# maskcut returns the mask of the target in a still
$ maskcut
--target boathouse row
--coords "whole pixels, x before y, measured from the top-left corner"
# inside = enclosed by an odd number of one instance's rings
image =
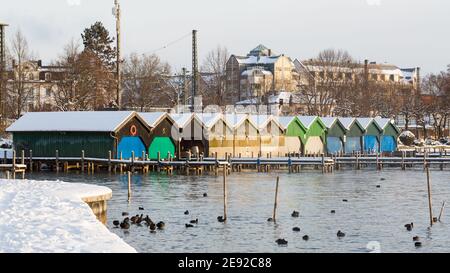
[[[388,119],[356,118],[323,118],[311,116],[298,116],[278,117],[266,115],[205,113],[201,114],[170,114],[163,112],[141,113],[122,111],[112,112],[61,112],[27,113],[6,130],[12,134],[16,151],[24,150],[28,156],[31,149],[34,157],[55,157],[57,149],[59,157],[80,157],[83,149],[86,157],[108,158],[110,150],[113,157],[127,159],[133,154],[139,159],[145,153],[151,160],[186,157],[188,150],[194,155],[202,153],[206,156],[217,156],[223,159],[227,154],[235,157],[278,156],[285,156],[289,154],[301,154],[306,155],[326,153],[333,154],[342,152],[347,154],[361,151],[374,152],[394,152],[397,148],[397,140],[400,130]]]

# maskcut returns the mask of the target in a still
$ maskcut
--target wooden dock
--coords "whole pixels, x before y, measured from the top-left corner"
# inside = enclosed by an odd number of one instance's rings
[[[116,173],[123,173],[127,171],[147,173],[151,171],[172,174],[175,170],[180,174],[192,174],[201,175],[206,171],[213,172],[217,175],[220,168],[227,167],[228,172],[240,172],[244,170],[251,170],[259,172],[269,172],[273,170],[286,170],[290,173],[297,173],[304,169],[310,169],[321,170],[324,174],[335,170],[373,168],[380,170],[387,167],[394,168],[399,167],[403,170],[420,166],[424,168],[429,167],[438,167],[441,171],[450,165],[450,154],[442,151],[431,153],[424,151],[423,153],[402,151],[390,156],[384,156],[377,154],[372,155],[356,153],[352,155],[319,155],[304,157],[297,154],[286,157],[273,157],[270,153],[265,157],[254,157],[250,158],[240,157],[232,157],[230,153],[223,158],[218,158],[216,153],[213,157],[193,157],[188,153],[187,157],[180,160],[174,160],[169,154],[167,160],[160,160],[162,155],[158,154],[158,160],[149,160],[148,155],[143,153],[139,159],[133,153],[131,159],[113,159],[110,152],[107,158],[99,158],[85,157],[83,150],[80,157],[60,157],[59,152],[55,150],[55,157],[32,157],[32,151],[29,151],[29,156],[25,157],[25,152],[21,151],[21,156],[17,158],[14,151],[12,161],[9,165],[5,157],[0,167],[0,171],[6,172],[6,177],[15,179],[18,172],[24,178],[26,172],[48,170],[58,172],[68,172],[72,170],[91,173],[103,170]]]
[[[23,178],[26,170],[30,172],[46,170],[58,172],[68,172],[72,170],[91,173],[105,170],[116,173],[124,173],[128,171],[147,173],[152,171],[162,173],[173,174],[175,170],[180,174],[192,175],[190,174],[200,175],[206,172],[214,172],[217,176],[220,168],[227,167],[228,173],[246,170],[261,172],[269,172],[273,170],[286,170],[290,173],[298,173],[305,169],[319,170],[326,173],[344,169],[357,169],[370,168],[381,170],[385,167],[406,169],[417,167],[436,167],[442,170],[450,166],[450,155],[441,153],[409,154],[401,151],[401,156],[383,156],[379,154],[369,155],[363,155],[358,153],[351,155],[320,155],[305,157],[301,156],[277,157],[270,156],[249,158],[239,157],[232,157],[228,155],[224,158],[200,156],[194,159],[191,155],[180,160],[175,160],[169,156],[167,160],[149,160],[145,153],[139,159],[133,155],[131,159],[113,159],[110,152],[108,158],[99,158],[85,157],[83,150],[80,157],[59,157],[57,150],[54,157],[25,157],[23,150],[19,159],[14,155],[12,164],[0,164],[0,170],[5,171],[14,178],[17,173],[21,173]]]

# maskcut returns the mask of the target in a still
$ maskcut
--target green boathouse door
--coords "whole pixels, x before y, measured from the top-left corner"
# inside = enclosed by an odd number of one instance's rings
[[[175,153],[175,146],[172,141],[169,137],[155,137],[151,144],[149,148],[149,156],[151,160],[154,160],[158,159],[158,152],[160,153],[161,159],[167,159],[169,151],[172,157],[174,157]]]

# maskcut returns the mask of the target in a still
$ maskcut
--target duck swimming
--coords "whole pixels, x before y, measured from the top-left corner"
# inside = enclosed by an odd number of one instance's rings
[[[291,215],[293,217],[299,217],[299,212],[294,210]]]
[[[120,228],[123,229],[129,229],[130,227],[130,225],[128,221],[122,221],[124,222],[120,223]]]
[[[344,237],[345,237],[345,233],[344,233],[339,230],[337,233],[337,237],[341,238]]]
[[[185,224],[185,227],[188,228],[192,228],[195,227],[191,224]]]
[[[118,227],[120,225],[120,221],[116,220],[114,220],[113,223],[114,226]]]
[[[294,227],[293,230],[295,232],[299,232],[302,230],[298,227]]]
[[[155,231],[156,229],[156,225],[152,222],[149,226],[149,227],[151,231]]]
[[[308,241],[309,240],[309,236],[308,235],[304,235],[302,238],[303,240]]]
[[[288,243],[288,241],[284,239],[277,239],[276,242],[278,245],[287,245]]]
[[[198,218],[194,220],[192,220],[189,222],[192,224],[198,224]]]
[[[156,224],[157,228],[161,230],[165,228],[165,223],[162,221],[161,221]]]
[[[189,211],[187,209],[184,213],[185,215],[189,215]]]

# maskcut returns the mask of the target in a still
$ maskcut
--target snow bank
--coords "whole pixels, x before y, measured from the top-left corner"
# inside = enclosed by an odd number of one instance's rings
[[[116,235],[110,232],[102,223],[98,221],[88,205],[81,199],[96,195],[112,194],[109,188],[99,186],[51,181],[0,180],[0,252],[16,253],[33,252],[58,252],[73,252],[77,253],[94,252],[137,252]]]

